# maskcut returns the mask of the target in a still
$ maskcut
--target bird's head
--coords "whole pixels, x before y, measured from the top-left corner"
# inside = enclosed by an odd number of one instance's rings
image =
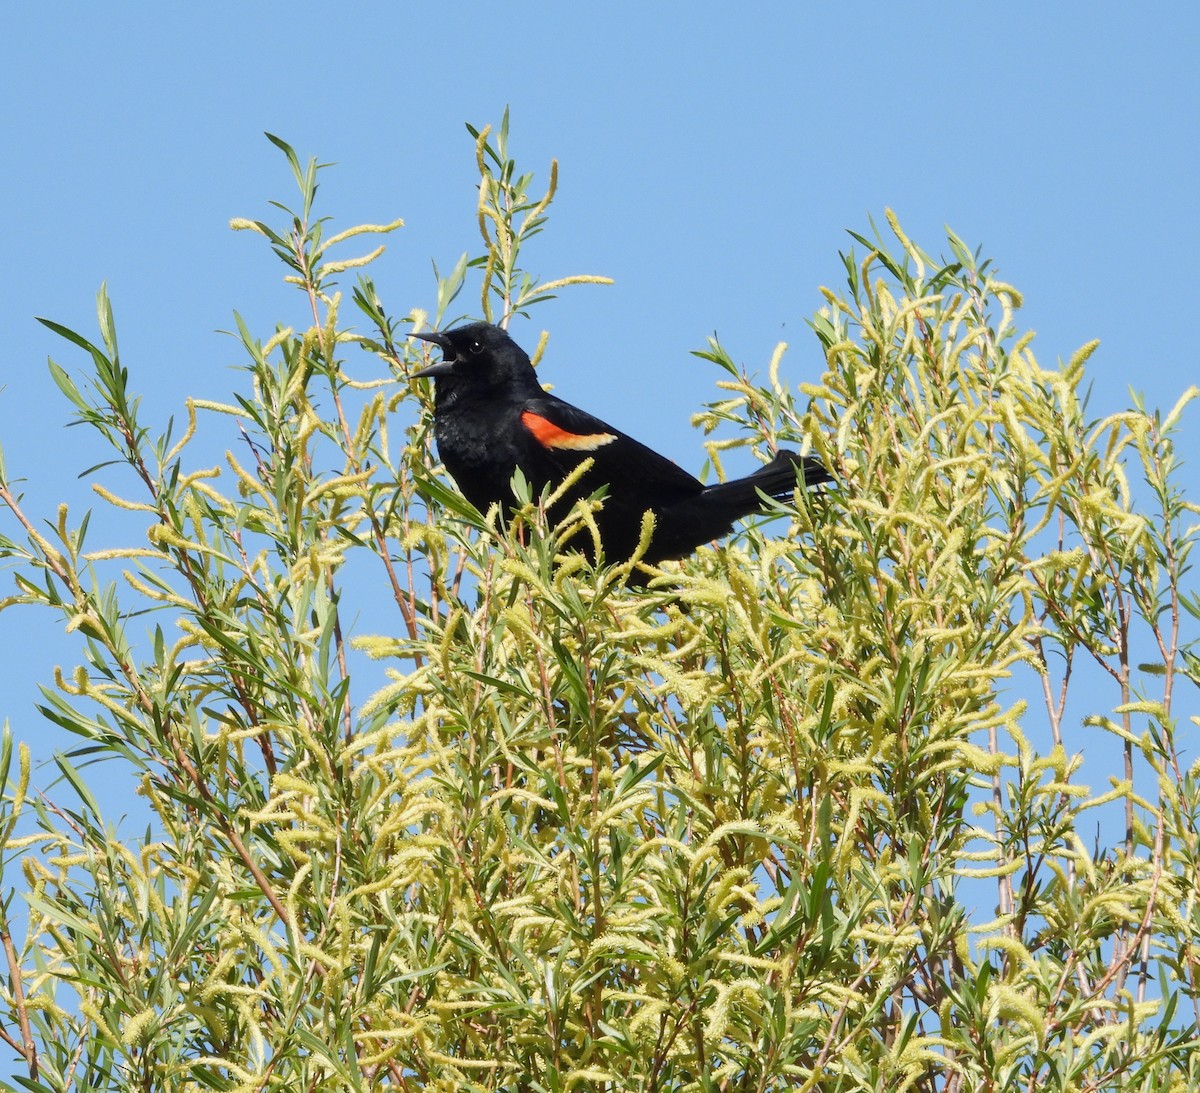
[[[411,374],[413,378],[431,377],[437,381],[437,397],[469,389],[484,394],[490,391],[511,391],[526,397],[532,392],[540,393],[535,372],[527,355],[502,328],[486,322],[476,322],[441,332],[412,332],[411,336],[438,346],[442,351],[442,361]]]

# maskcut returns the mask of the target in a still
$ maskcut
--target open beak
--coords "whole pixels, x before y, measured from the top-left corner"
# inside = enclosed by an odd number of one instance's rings
[[[413,338],[431,343],[442,349],[443,353],[443,360],[411,374],[410,379],[421,378],[435,378],[452,373],[454,362],[453,351],[448,338],[443,333],[435,332],[416,332],[410,331],[409,336]]]

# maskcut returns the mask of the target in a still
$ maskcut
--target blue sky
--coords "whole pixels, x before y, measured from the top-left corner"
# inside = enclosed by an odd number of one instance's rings
[[[1025,293],[1024,325],[1039,332],[1033,348],[1047,365],[1100,337],[1092,368],[1097,413],[1126,404],[1131,386],[1166,408],[1196,378],[1194,256],[1200,250],[1195,206],[1200,190],[1200,7],[1095,3],[981,5],[626,3],[505,8],[469,3],[217,4],[23,5],[6,13],[0,192],[7,213],[0,297],[0,435],[10,476],[24,478],[29,510],[49,517],[64,498],[82,512],[92,497],[76,473],[100,458],[98,443],[76,428],[45,367],[47,354],[78,371],[84,363],[33,318],[41,314],[92,334],[95,290],[106,279],[116,311],[123,357],[150,421],[163,422],[191,395],[224,400],[242,380],[235,343],[221,335],[236,308],[265,337],[276,322],[303,323],[302,305],[261,240],[226,229],[230,216],[265,217],[269,198],[291,200],[293,183],[264,129],[336,167],[324,176],[320,206],[339,226],[406,218],[372,276],[393,313],[433,303],[430,259],[445,267],[476,244],[473,150],[463,122],[494,123],[511,106],[513,150],[543,180],[551,157],[560,160],[560,196],[526,259],[543,277],[595,272],[615,278],[614,287],[572,289],[513,331],[531,345],[542,325],[553,333],[544,373],[560,393],[698,470],[704,453],[687,419],[713,392],[716,370],[688,354],[715,331],[734,357],[763,370],[777,340],[792,343],[784,372],[793,383],[817,377],[823,360],[804,320],[819,306],[818,284],[840,284],[838,251],[891,206],[912,238],[937,253],[945,225],[995,259],[1002,275]],[[42,749],[56,742],[32,710],[36,683],[76,655],[57,621],[25,611],[0,614],[2,715]],[[1182,446],[1193,486],[1200,457],[1194,410]]]

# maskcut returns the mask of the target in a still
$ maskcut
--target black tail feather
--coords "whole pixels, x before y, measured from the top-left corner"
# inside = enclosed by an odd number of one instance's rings
[[[745,477],[709,487],[699,497],[715,510],[729,510],[731,520],[756,512],[762,507],[760,493],[781,500],[790,497],[797,486],[798,477],[802,478],[804,486],[809,487],[830,481],[832,477],[819,459],[809,456],[801,456],[789,450],[780,450],[772,460],[757,471]]]
[[[801,456],[791,450],[781,449],[770,462],[754,473],[740,480],[771,496],[779,498],[790,496],[796,486],[798,473],[802,478],[803,484],[808,487],[832,481],[832,476],[818,458],[811,456]],[[717,486],[712,489],[722,488]]]
[[[657,559],[682,557],[703,543],[728,534],[735,520],[762,511],[764,494],[781,501],[790,498],[800,478],[806,488],[832,481],[832,476],[819,459],[780,449],[772,461],[748,476],[708,487],[702,493],[670,506],[660,513],[651,553]]]

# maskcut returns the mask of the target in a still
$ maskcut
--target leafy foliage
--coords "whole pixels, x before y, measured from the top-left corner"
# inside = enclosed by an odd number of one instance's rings
[[[301,193],[282,223],[234,221],[266,239],[307,301],[312,326],[260,338],[237,321],[249,382],[231,405],[193,399],[180,440],[142,424],[102,290],[99,344],[48,323],[92,359],[87,381],[51,364],[66,399],[138,483],[136,500],[98,482],[95,491],[133,530],[133,546],[87,551],[88,518],[40,532],[7,478],[0,485],[13,530],[2,542],[22,602],[59,611],[81,663],[45,689],[44,716],[82,741],[56,761],[64,780],[54,798],[36,792],[25,745],[0,748],[5,879],[0,934],[7,962],[0,1026],[29,1090],[110,1089],[782,1090],[1191,1089],[1197,1084],[1200,772],[1186,765],[1180,700],[1194,702],[1200,662],[1187,643],[1200,602],[1187,582],[1197,506],[1182,495],[1170,438],[1186,399],[1166,417],[1139,407],[1094,421],[1081,394],[1090,344],[1060,369],[1043,369],[1014,323],[1021,296],[952,234],[949,262],[933,262],[888,216],[893,242],[863,235],[813,324],[828,366],[820,383],[795,389],[782,379],[782,345],[759,385],[714,341],[699,355],[723,370],[722,397],[697,416],[716,466],[728,447],[809,444],[837,472],[837,488],[779,508],[780,521],[661,570],[648,591],[626,588],[626,559],[595,568],[564,549],[589,516],[549,529],[536,496],[509,529],[467,506],[436,471],[425,404],[414,422],[406,327],[361,274],[352,296],[371,333],[347,325],[334,278],[373,259],[331,257],[347,239],[400,227],[363,225],[328,237],[314,210],[319,170],[277,138]],[[505,319],[590,276],[540,282],[517,264],[522,245],[544,225],[556,182],[537,200],[507,151],[507,117],[497,136],[475,131],[484,252],[439,277],[434,321],[444,323],[471,270],[479,271],[482,313]],[[112,830],[78,767],[100,755],[121,766],[154,815],[143,837]],[[193,465],[201,423],[245,441],[216,467]],[[1097,740],[1114,740],[1124,768],[1113,778],[1083,758]],[[357,345],[388,379],[350,380],[345,355]],[[375,632],[350,632],[359,614],[382,620]],[[1109,846],[1087,843],[1095,824],[1114,833]]]

